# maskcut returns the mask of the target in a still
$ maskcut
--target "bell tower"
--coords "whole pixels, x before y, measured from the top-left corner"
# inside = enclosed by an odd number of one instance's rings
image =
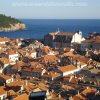
[[[82,39],[82,31],[79,30],[78,32]]]

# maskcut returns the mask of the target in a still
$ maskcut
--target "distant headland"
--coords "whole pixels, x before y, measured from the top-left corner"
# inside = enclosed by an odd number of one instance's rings
[[[22,30],[26,28],[26,25],[17,19],[10,17],[12,16],[8,16],[1,14],[0,15],[0,32],[8,32],[13,31]]]

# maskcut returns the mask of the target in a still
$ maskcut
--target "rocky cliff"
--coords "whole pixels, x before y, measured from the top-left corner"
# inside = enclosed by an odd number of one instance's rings
[[[10,27],[0,27],[0,32],[8,32],[13,31],[22,30],[26,28],[26,25],[22,23],[15,23],[17,24],[12,25],[14,24],[10,24]]]
[[[22,30],[26,28],[26,25],[20,21],[14,18],[10,17],[0,14],[0,32],[8,32],[13,31]]]

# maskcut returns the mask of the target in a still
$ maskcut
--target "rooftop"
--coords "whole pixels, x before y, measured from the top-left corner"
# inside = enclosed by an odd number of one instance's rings
[[[29,94],[28,96],[25,92],[24,94],[22,94],[13,99],[14,100],[29,100]]]
[[[78,68],[72,65],[68,65],[66,66],[62,66],[58,68],[59,70],[63,72],[75,70]]]

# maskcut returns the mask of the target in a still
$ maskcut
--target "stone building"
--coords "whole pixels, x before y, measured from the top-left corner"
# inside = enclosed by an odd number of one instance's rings
[[[82,32],[81,31],[73,32],[61,32],[58,30],[57,32],[53,32],[48,34],[49,35],[44,36],[44,44],[47,45],[48,45],[55,48],[68,47],[73,47],[74,43],[76,44],[76,43],[80,44],[83,39],[84,41],[84,38],[82,36]]]

